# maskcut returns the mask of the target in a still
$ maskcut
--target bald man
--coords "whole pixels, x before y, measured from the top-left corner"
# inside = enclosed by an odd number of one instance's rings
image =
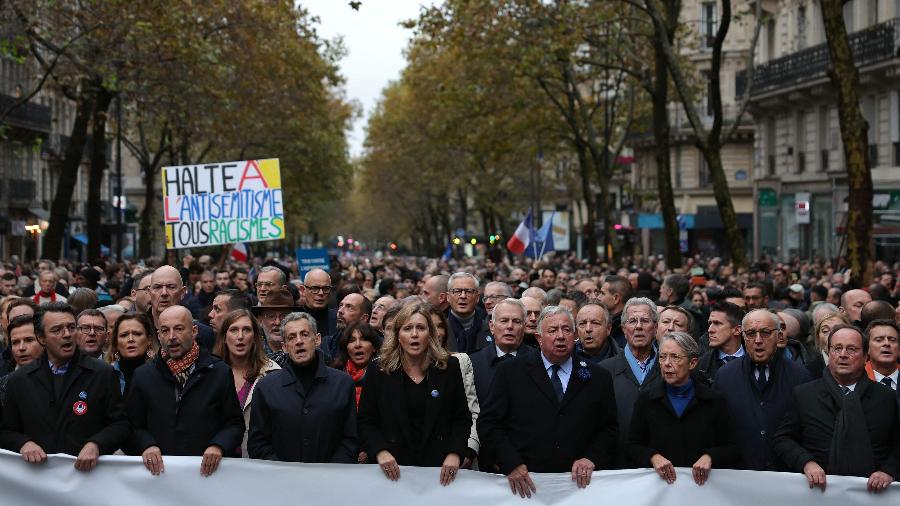
[[[304,276],[303,285],[299,287],[301,295],[305,302],[301,310],[306,312],[313,316],[316,320],[317,327],[323,335],[334,335],[337,331],[337,307],[330,304],[330,296],[333,289],[331,277],[324,269],[312,269]]]
[[[861,312],[866,303],[872,301],[871,295],[866,291],[859,289],[853,289],[846,292],[841,296],[840,303],[840,309],[855,325],[860,326]]]
[[[186,291],[179,271],[173,267],[165,265],[156,269],[150,277],[151,279],[149,286],[150,298],[150,316],[154,324],[158,329],[160,313],[171,307],[184,307],[182,303]],[[197,342],[207,351],[211,351],[215,343],[215,335],[211,327],[197,321],[192,311],[186,308],[191,315],[193,323],[198,327]],[[159,336],[160,342],[163,337]]]

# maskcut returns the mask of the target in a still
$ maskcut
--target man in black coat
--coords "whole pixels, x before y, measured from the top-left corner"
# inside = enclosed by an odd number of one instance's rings
[[[733,304],[721,300],[711,308],[708,320],[708,343],[709,349],[701,356],[697,369],[701,379],[711,383],[720,368],[730,362],[741,359],[746,353],[742,343],[742,323],[745,313],[743,309]]]
[[[847,325],[837,325],[830,333],[828,339],[829,361],[827,372],[818,380],[799,386],[794,390],[793,403],[774,438],[774,449],[792,471],[805,473],[810,487],[826,488],[826,474],[868,477],[868,491],[877,493],[885,490],[900,474],[900,425],[894,393],[869,379],[865,373],[865,362],[869,344],[858,328]]]
[[[785,357],[777,345],[777,323],[774,314],[765,309],[756,309],[747,314],[740,323],[745,342],[745,355],[721,367],[715,377],[714,386],[725,398],[735,424],[742,457],[740,468],[761,471],[784,471],[784,464],[777,459],[772,450],[772,438],[791,402],[794,388],[811,380],[809,372],[800,364]],[[714,310],[710,319],[711,323],[718,318]],[[764,381],[759,381],[760,370],[764,376]],[[716,339],[711,332],[711,342]],[[714,348],[710,352],[716,353],[718,349]]]
[[[358,450],[355,391],[353,381],[346,373],[326,366],[322,352],[315,349],[321,344],[321,335],[316,332],[315,319],[307,313],[291,313],[282,321],[284,345],[289,361],[286,367],[264,377],[255,387],[248,440],[249,458],[281,461],[315,463],[356,463]]]
[[[521,345],[524,337],[526,312],[524,306],[519,300],[509,298],[499,302],[494,306],[489,325],[491,332],[490,341],[493,343],[470,355],[474,376],[476,393],[479,403],[483,404],[487,399],[490,387],[498,365],[517,356],[522,357],[526,356],[537,355],[536,349]]]
[[[117,373],[111,367],[78,351],[75,342],[76,320],[69,304],[56,302],[43,305],[35,316],[35,330],[37,338],[45,346],[45,354],[15,372],[8,380],[0,441],[3,448],[20,453],[27,463],[39,463],[45,461],[48,453],[64,453],[77,456],[75,468],[87,472],[96,466],[99,455],[113,453],[121,447],[130,432],[129,424],[124,412]]]
[[[466,272],[457,272],[451,276],[448,285],[450,312],[448,316],[448,348],[453,352],[471,353],[486,347],[489,333],[488,325],[485,326],[486,312],[478,306],[479,297],[478,280],[474,275]]]
[[[131,440],[130,451],[135,454],[141,454],[146,467],[152,474],[157,475],[164,470],[162,455],[179,455],[202,456],[201,474],[208,476],[216,470],[223,454],[239,448],[244,434],[244,424],[242,412],[236,393],[231,369],[218,358],[201,349],[195,339],[197,328],[193,323],[189,310],[181,306],[172,306],[160,313],[158,333],[163,345],[160,356],[135,371],[126,405],[134,431]]]
[[[623,310],[623,327],[626,339],[626,345],[621,354],[603,361],[600,365],[612,375],[617,411],[619,432],[623,445],[627,440],[627,435],[635,402],[641,392],[651,387],[656,383],[662,381],[656,356],[656,332],[658,317],[656,306],[649,298],[632,298],[626,304]]]
[[[597,303],[587,303],[577,312],[576,323],[578,342],[576,346],[576,354],[580,360],[590,361],[598,364],[604,360],[620,355],[622,351],[617,342],[610,337],[611,327],[610,315],[606,308]]]
[[[496,457],[500,472],[507,475],[513,493],[529,497],[537,490],[528,472],[570,472],[580,489],[589,485],[594,469],[610,469],[615,463],[618,435],[615,401],[612,380],[608,372],[595,364],[574,359],[574,319],[568,309],[557,306],[549,306],[542,311],[538,326],[540,353],[535,356],[517,358],[505,362],[498,367],[491,389],[477,422],[478,430],[483,445]]]

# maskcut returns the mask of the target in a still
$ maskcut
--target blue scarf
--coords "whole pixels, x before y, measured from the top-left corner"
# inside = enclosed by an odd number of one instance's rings
[[[640,365],[630,349],[630,345],[626,345],[624,351],[624,355],[633,373],[639,384],[643,384],[644,380],[651,370],[654,364],[656,358],[655,347],[651,347],[650,355],[647,360],[644,367]]]
[[[683,414],[687,406],[694,397],[694,383],[692,378],[688,378],[688,382],[681,386],[673,386],[667,383],[666,384],[666,392],[669,400],[679,419]]]

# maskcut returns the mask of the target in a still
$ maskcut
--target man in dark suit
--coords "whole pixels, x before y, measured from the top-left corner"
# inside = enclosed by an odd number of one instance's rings
[[[507,475],[513,493],[529,497],[537,490],[528,472],[571,472],[572,478],[580,488],[588,486],[594,469],[609,469],[614,465],[618,438],[615,403],[612,380],[608,372],[595,364],[574,359],[575,324],[571,313],[565,307],[549,306],[542,311],[538,326],[539,354],[506,361],[498,367],[493,383],[477,423],[482,442],[496,457],[500,472]]]
[[[865,362],[869,344],[859,329],[848,325],[837,325],[830,333],[828,339],[829,362],[827,371],[821,378],[798,387],[794,391],[792,405],[776,433],[774,440],[774,449],[792,471],[805,473],[810,487],[826,488],[826,474],[868,477],[868,491],[877,493],[885,490],[900,474],[900,425],[894,393],[869,379],[865,373]]]
[[[448,282],[448,288],[450,307],[450,312],[448,316],[448,346],[452,352],[471,353],[486,347],[489,330],[488,325],[485,325],[486,315],[485,311],[478,306],[479,296],[479,280],[473,275],[466,272],[457,272],[451,276]]]
[[[72,308],[64,302],[53,302],[41,306],[35,316],[35,333],[38,340],[45,348],[44,354],[16,371],[8,380],[0,440],[0,445],[7,450],[20,453],[25,461],[34,464],[45,462],[47,454],[64,453],[77,456],[75,468],[84,471],[91,471],[97,464],[99,455],[112,453],[119,449],[131,430],[123,406],[117,373],[108,365],[79,351],[75,343],[76,321]]]
[[[625,334],[626,345],[621,354],[603,361],[599,364],[612,375],[617,408],[619,432],[623,443],[627,441],[627,434],[634,405],[640,393],[661,380],[655,349],[658,317],[656,306],[649,298],[632,298],[624,305],[622,326]]]
[[[701,357],[697,367],[702,380],[711,382],[720,368],[731,361],[738,360],[745,355],[745,350],[742,344],[741,324],[745,313],[743,309],[733,304],[721,301],[712,306],[708,319],[708,328],[707,326],[709,348]]]
[[[743,356],[722,366],[715,377],[714,386],[725,398],[734,421],[742,456],[740,468],[763,471],[784,471],[784,465],[778,461],[772,450],[772,439],[779,424],[790,405],[794,388],[811,380],[810,374],[802,364],[788,359],[777,346],[777,322],[774,314],[766,309],[756,309],[744,316],[740,323],[745,344]],[[715,309],[710,316],[710,329],[721,316]],[[711,343],[720,339],[717,332],[710,332]],[[709,353],[719,353],[721,347],[713,347]]]
[[[483,404],[487,400],[489,389],[493,380],[497,366],[502,362],[517,356],[521,357],[536,355],[537,351],[533,348],[526,346],[521,346],[524,337],[526,310],[522,302],[516,299],[508,298],[498,303],[494,306],[489,324],[492,344],[470,355],[473,368],[476,392],[479,402]]]
[[[869,343],[869,360],[866,366],[866,371],[870,379],[886,386],[895,391],[898,404],[898,410],[900,410],[900,388],[897,387],[900,380],[900,341],[900,332],[897,325],[893,320],[877,319],[868,324],[865,333],[866,338]]]
[[[129,449],[133,454],[141,454],[145,467],[155,476],[164,471],[163,455],[202,456],[201,475],[208,476],[215,472],[224,454],[233,452],[240,447],[244,432],[244,420],[235,389],[232,371],[222,360],[202,349],[196,341],[197,327],[193,322],[189,310],[181,306],[170,306],[159,315],[158,334],[163,346],[157,358],[141,366],[135,371],[126,406],[134,430]]]

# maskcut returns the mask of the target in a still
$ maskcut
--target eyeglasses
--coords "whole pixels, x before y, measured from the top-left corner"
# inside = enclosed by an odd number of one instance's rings
[[[653,320],[646,318],[631,318],[627,320],[626,319],[625,324],[632,327],[642,326],[646,326],[652,324]]]
[[[264,319],[268,319],[273,320],[282,319],[287,313],[280,312],[274,311],[263,311],[260,316]]]
[[[683,355],[675,354],[662,353],[658,355],[660,363],[664,363],[671,362],[676,364],[681,363],[687,358]]]
[[[181,287],[173,284],[169,284],[165,285],[161,284],[154,284],[150,286],[150,290],[154,292],[160,292],[164,290],[170,292],[174,292],[180,289]]]
[[[312,293],[321,294],[327,294],[332,290],[332,286],[305,286],[305,289]]]
[[[71,324],[54,326],[46,330],[47,334],[55,336],[61,335],[68,331],[69,334],[75,334],[77,327],[74,323]]]
[[[764,340],[771,338],[776,333],[776,329],[764,329],[752,329],[746,330],[742,332],[743,336],[748,339],[756,339],[758,335],[758,337]]]
[[[499,295],[495,295],[485,296],[484,299],[485,302],[490,301],[498,301],[503,300],[507,298],[507,296],[497,294]]]
[[[854,356],[858,354],[862,351],[860,347],[850,346],[844,347],[840,345],[830,347],[830,352],[835,355],[841,355],[844,351],[850,356]]]
[[[276,286],[276,283],[268,281],[264,281],[266,282],[256,282],[255,285],[258,288],[271,288]]]
[[[80,325],[76,329],[83,334],[88,334],[93,333],[98,334],[104,334],[107,332],[107,328],[102,326]]]
[[[472,295],[476,294],[479,290],[472,288],[454,288],[449,290],[450,294],[457,296],[464,294],[468,295]]]

